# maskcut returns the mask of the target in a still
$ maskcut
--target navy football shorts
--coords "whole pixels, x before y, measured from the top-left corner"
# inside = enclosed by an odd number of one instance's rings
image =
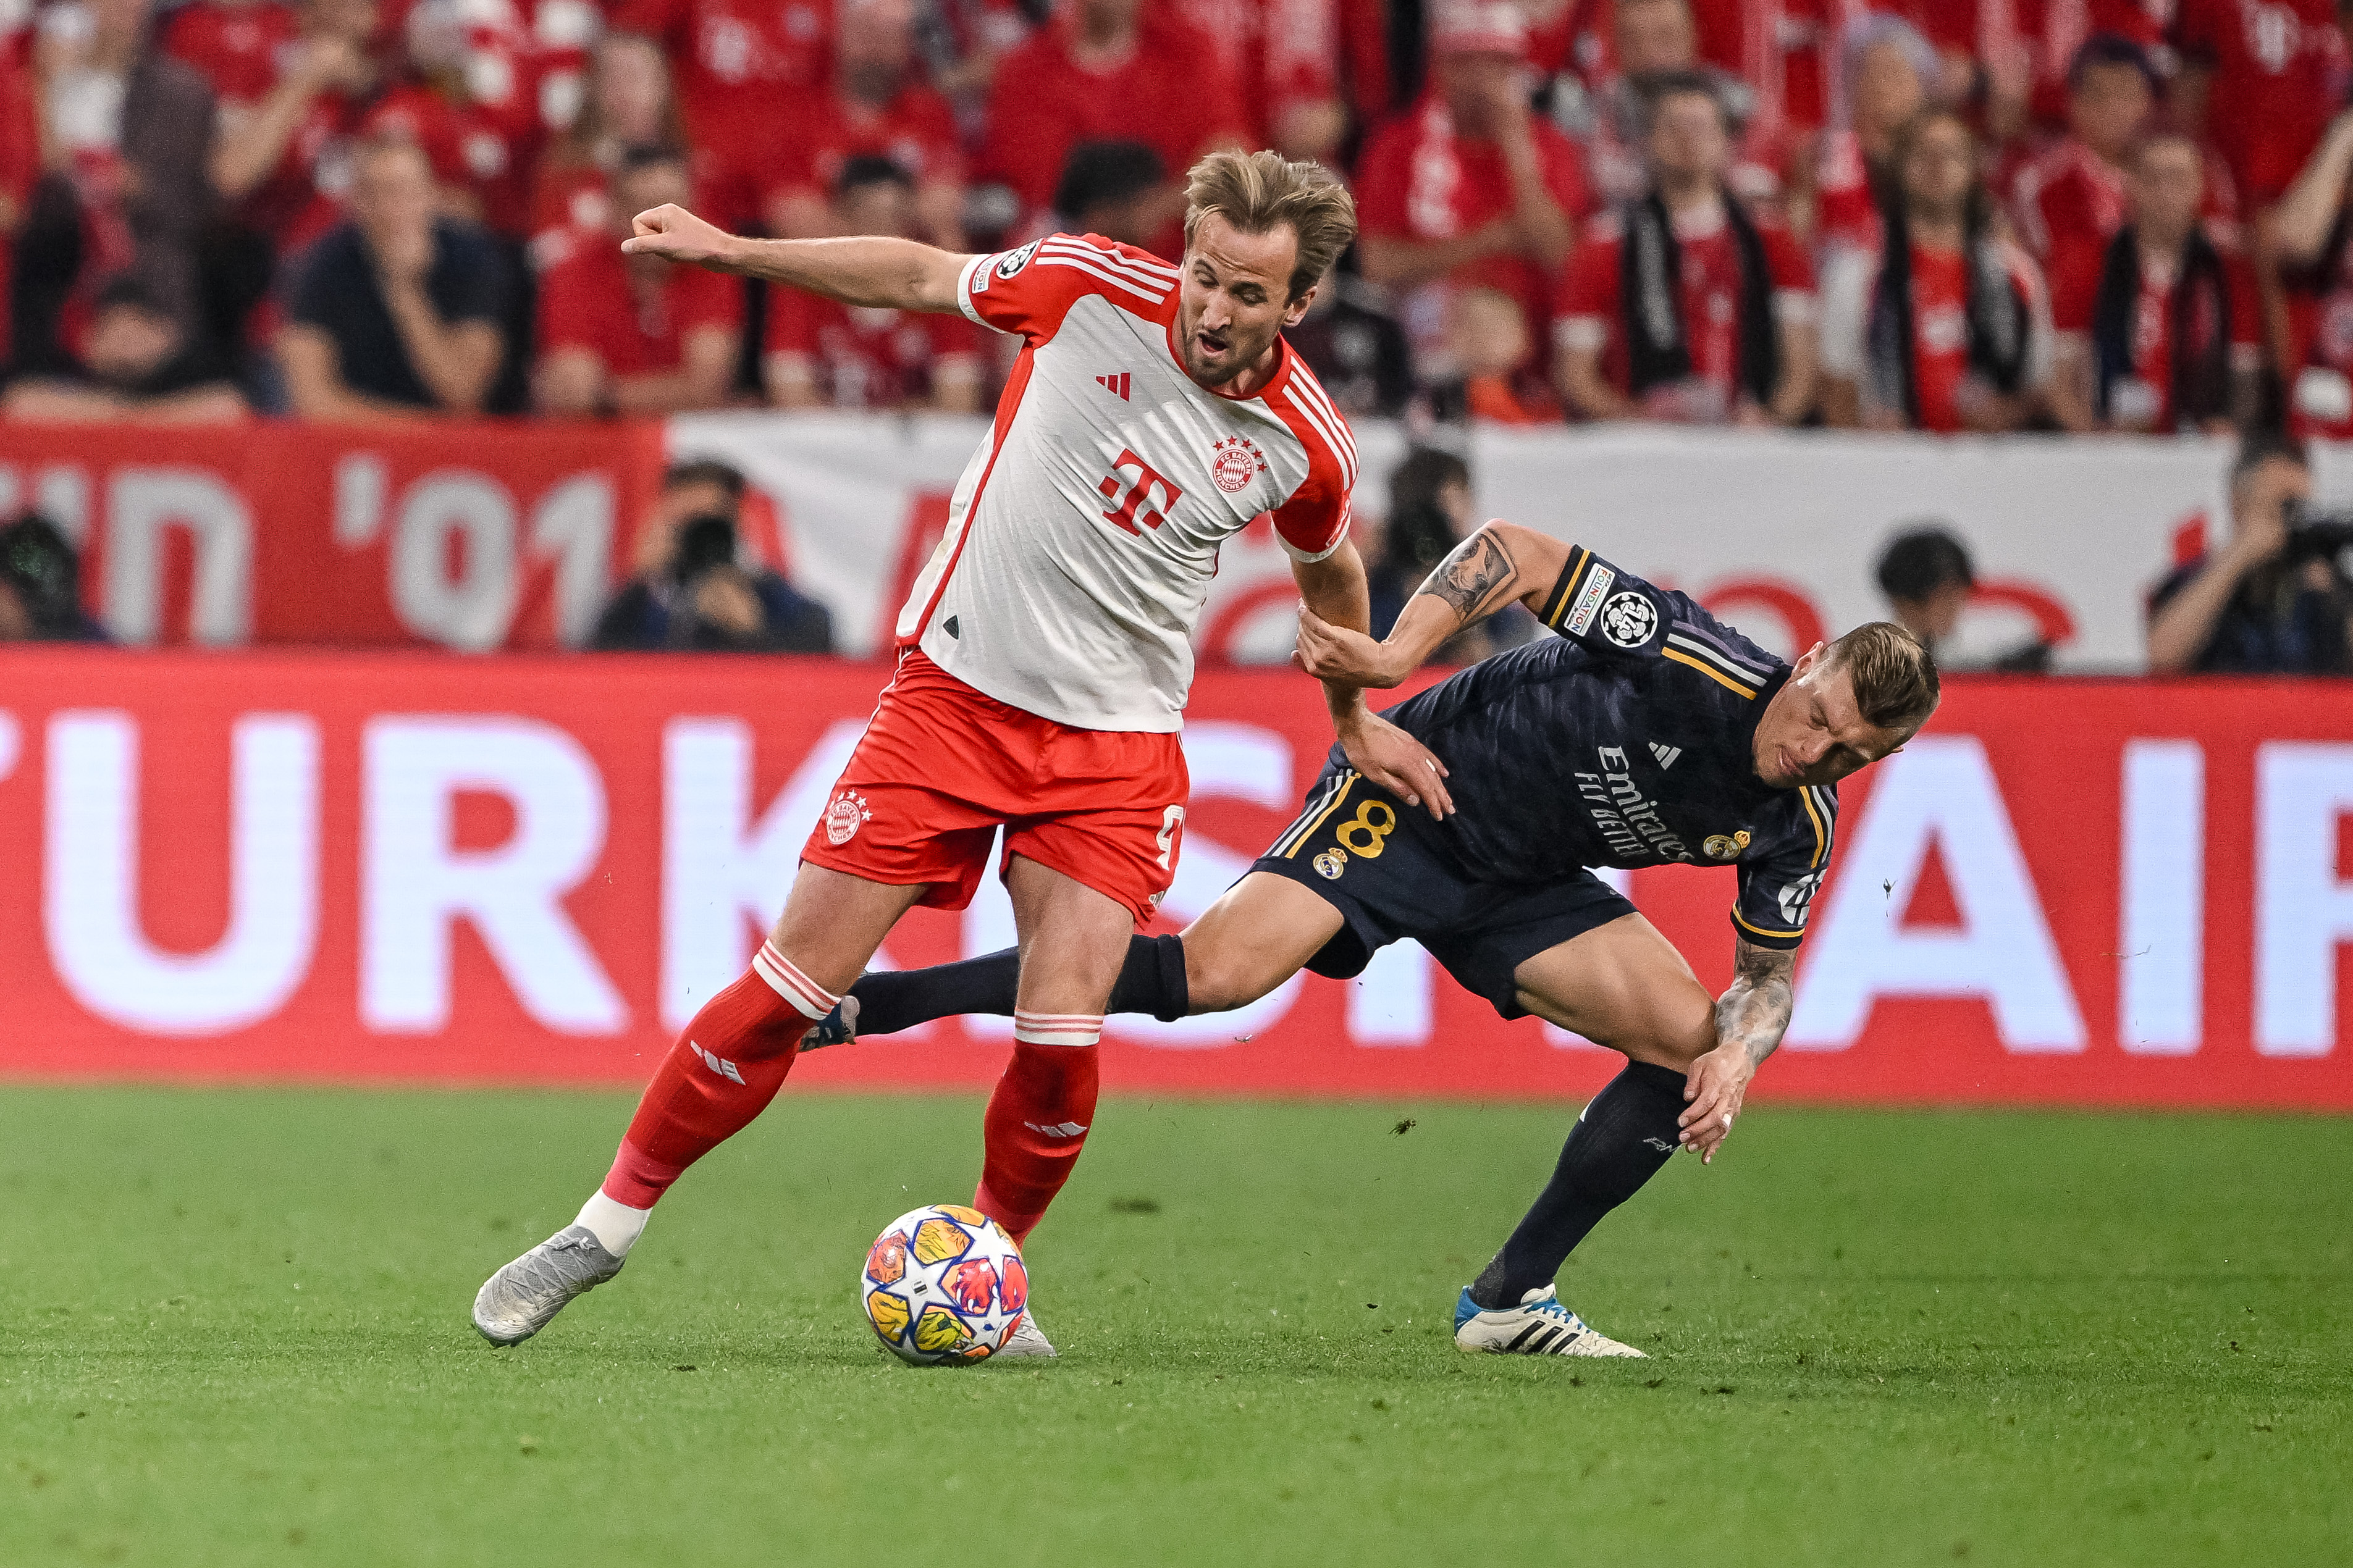
[[[1377,949],[1401,939],[1417,940],[1465,988],[1487,999],[1506,1020],[1522,1016],[1514,973],[1526,959],[1636,910],[1629,900],[1586,869],[1545,884],[1506,885],[1472,880],[1423,841],[1421,831],[1404,823],[1408,808],[1345,764],[1329,764],[1307,795],[1306,808],[1250,869],[1282,876],[1310,889],[1342,912],[1345,924],[1307,963],[1316,974],[1346,979],[1361,973]]]

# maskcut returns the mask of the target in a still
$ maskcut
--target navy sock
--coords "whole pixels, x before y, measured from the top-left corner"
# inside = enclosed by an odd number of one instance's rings
[[[939,1017],[965,1015],[1011,1016],[1015,1009],[1019,971],[1018,950],[1009,948],[972,959],[918,970],[868,973],[849,989],[860,1003],[858,1027],[860,1037],[895,1033]],[[1181,939],[1174,935],[1152,937],[1134,936],[1106,1009],[1108,1013],[1147,1013],[1166,1022],[1187,1015],[1188,994]]]
[[[1567,1139],[1552,1178],[1505,1244],[1470,1289],[1473,1302],[1486,1310],[1518,1305],[1527,1291],[1550,1284],[1570,1252],[1606,1214],[1632,1196],[1676,1150],[1685,1073],[1668,1068],[1632,1061],[1588,1103]]]

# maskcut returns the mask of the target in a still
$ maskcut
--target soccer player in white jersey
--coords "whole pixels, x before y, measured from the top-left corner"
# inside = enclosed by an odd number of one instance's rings
[[[1188,787],[1178,736],[1193,667],[1190,640],[1222,542],[1263,514],[1290,553],[1303,600],[1325,622],[1363,630],[1370,619],[1364,569],[1346,536],[1357,458],[1345,420],[1282,337],[1356,232],[1352,199],[1327,173],[1268,153],[1219,153],[1191,170],[1182,266],[1096,237],[1057,235],[999,255],[963,258],[899,238],[759,241],[730,236],[674,205],[639,214],[624,250],[799,287],[853,305],[955,312],[1024,342],[992,426],[955,490],[947,531],[900,614],[897,669],[807,846],[782,918],[743,976],[703,1005],[656,1071],[602,1185],[571,1226],[492,1275],[473,1306],[477,1329],[502,1345],[534,1334],[572,1298],[617,1274],[658,1199],[689,1165],[755,1118],[779,1090],[806,1032],[832,1009],[895,921],[913,905],[956,909],[970,901],[1000,825],[1021,952],[1013,1058],[989,1100],[976,1207],[1023,1239],[1067,1178],[1094,1117],[1102,1017],[1134,926],[1148,920],[1174,876]],[[1417,742],[1368,712],[1356,688],[1326,686],[1340,742],[1357,771],[1436,816],[1448,805],[1441,765]],[[1053,1353],[1026,1315],[1009,1352]]]

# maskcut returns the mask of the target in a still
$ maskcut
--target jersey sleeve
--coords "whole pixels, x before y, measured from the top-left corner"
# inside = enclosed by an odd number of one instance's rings
[[[1663,660],[1694,671],[1740,698],[1753,700],[1775,676],[1779,662],[1714,617],[1686,595],[1661,588],[1578,547],[1544,602],[1540,618],[1545,626],[1598,656],[1612,659]]]
[[[1358,453],[1345,420],[1305,364],[1294,355],[1288,384],[1269,402],[1302,445],[1308,459],[1308,475],[1288,499],[1268,514],[1280,542],[1295,562],[1317,562],[1333,555],[1345,538],[1352,516],[1353,488],[1358,472]]]
[[[957,297],[965,314],[975,323],[1039,344],[1050,340],[1071,307],[1082,297],[1096,293],[1134,314],[1156,313],[1177,286],[1178,269],[1141,250],[1097,237],[1056,234],[1011,250],[972,258],[963,270]]]
[[[1834,833],[1837,806],[1835,790],[1825,786],[1806,786],[1791,793],[1796,807],[1793,823],[1785,832],[1744,854],[1736,868],[1737,893],[1730,918],[1741,940],[1757,948],[1794,950],[1802,942],[1811,902],[1828,869]]]

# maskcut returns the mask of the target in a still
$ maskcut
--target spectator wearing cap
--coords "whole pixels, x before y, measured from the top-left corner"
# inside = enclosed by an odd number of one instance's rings
[[[2063,427],[2073,432],[2230,433],[2235,411],[2250,406],[2253,376],[2259,361],[2260,325],[2253,285],[2242,258],[2219,249],[2200,220],[2205,162],[2196,142],[2176,132],[2145,138],[2126,157],[2126,222],[2109,240],[2062,257],[2050,280],[2056,348],[2052,409]]]
[[[2011,187],[2010,207],[2021,240],[2039,262],[2053,271],[2083,254],[2103,250],[2125,221],[2126,156],[2147,126],[2156,103],[2158,80],[2145,50],[2129,39],[2104,33],[2088,39],[2076,53],[2068,76],[2068,135],[2020,168]]]
[[[278,350],[294,413],[305,418],[358,423],[478,414],[499,368],[502,352],[501,327],[509,285],[501,252],[479,226],[436,216],[433,174],[423,152],[403,140],[364,142],[353,155],[351,216],[297,259]]]
[[[1931,105],[1941,66],[1936,49],[1921,31],[1898,16],[1873,12],[1843,30],[1841,61],[1849,109],[1849,125],[1822,133],[1818,157],[1799,162],[1803,188],[1793,194],[1792,221],[1820,247],[1875,248],[1879,246],[1880,194],[1896,184],[1896,148],[1903,131]]]
[[[1930,523],[1907,528],[1891,541],[1877,562],[1875,577],[1895,620],[1908,630],[1944,665],[1949,646],[1976,584],[1972,560],[1965,544],[1944,525]]]
[[[80,354],[67,367],[50,374],[19,379],[10,384],[0,408],[12,417],[58,422],[219,423],[241,419],[248,412],[244,398],[226,378],[214,372],[155,287],[134,274],[123,274],[100,289]]]
[[[2052,331],[2044,285],[2030,257],[2000,235],[1986,186],[1978,173],[1976,140],[1966,123],[1949,110],[1928,110],[1915,120],[1895,144],[1896,185],[1883,211],[1883,241],[1875,250],[1842,249],[1825,261],[1822,289],[1821,358],[1826,416],[1833,426],[1946,432],[2020,429],[2039,412],[2050,376]]]
[[[830,616],[825,606],[799,593],[778,572],[744,561],[738,535],[747,484],[741,471],[717,460],[699,459],[673,465],[638,534],[638,573],[607,605],[592,639],[594,648],[608,651],[831,652],[833,644]]]
[[[683,205],[690,196],[686,153],[675,146],[633,148],[624,155],[614,181],[615,204],[602,230],[564,230],[538,249],[550,258],[538,291],[537,403],[544,412],[565,416],[662,414],[721,407],[728,399],[743,332],[744,286],[734,278],[652,257],[623,255],[618,245],[631,231],[631,215],[667,204]]]
[[[1169,171],[1186,171],[1207,151],[1248,145],[1248,118],[1237,84],[1208,40],[1166,5],[1138,0],[1072,0],[1002,61],[994,78],[980,164],[991,177],[1012,189],[1025,215],[1043,215],[1051,205],[1057,183],[1072,150],[1088,142],[1133,137],[1151,146]]]
[[[1552,319],[1561,268],[1573,248],[1576,219],[1588,205],[1587,186],[1575,146],[1549,122],[1529,112],[1525,25],[1516,6],[1491,1],[1454,5],[1439,13],[1431,36],[1431,84],[1411,108],[1374,134],[1361,160],[1357,195],[1363,272],[1368,280],[1406,294],[1402,315],[1424,377],[1443,377],[1447,372],[1448,289],[1482,286],[1510,297],[1532,332]]]
[[[763,367],[770,397],[777,406],[971,412],[978,410],[983,361],[980,330],[961,316],[845,305],[800,289],[779,286],[771,291]],[[843,233],[909,237],[914,226],[915,189],[907,173],[886,159],[859,157],[845,166],[831,220]]]
[[[1725,117],[1709,79],[1694,72],[1656,80],[1647,143],[1651,188],[1588,236],[1572,263],[1556,331],[1561,391],[1577,413],[1593,419],[1660,418],[1691,423],[1796,424],[1813,407],[1818,358],[1812,272],[1799,248],[1778,225],[1760,224],[1725,184],[1732,148]]]
[[[784,237],[815,237],[832,234],[832,192],[849,159],[886,157],[905,170],[915,184],[919,235],[951,250],[963,248],[964,157],[954,112],[946,99],[922,79],[914,47],[915,7],[912,0],[840,0],[831,82],[824,90],[800,99],[777,142],[781,155],[763,191],[763,207],[770,232]]]

